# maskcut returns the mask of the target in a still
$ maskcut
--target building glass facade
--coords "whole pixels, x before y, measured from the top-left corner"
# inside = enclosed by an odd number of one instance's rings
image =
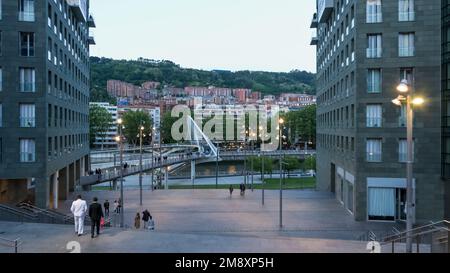
[[[10,0],[1,2],[0,37],[0,87],[0,103],[3,114],[0,129],[1,148],[0,173],[0,202],[15,203],[29,199],[42,208],[57,207],[58,200],[67,198],[68,193],[76,188],[77,182],[89,167],[89,118],[89,84],[90,78],[89,47],[93,42],[93,38],[89,36],[89,27],[95,25],[89,13],[89,1],[83,0]]]
[[[404,144],[406,136],[404,109],[394,105],[391,101],[398,96],[396,86],[404,79],[408,79],[414,94],[426,97],[426,104],[415,110],[414,136],[415,162],[414,167],[415,201],[416,206],[415,213],[416,223],[443,219],[444,197],[444,184],[440,176],[441,162],[440,150],[441,144],[441,116],[438,110],[441,105],[441,90],[439,73],[441,65],[441,38],[435,31],[441,28],[440,16],[441,12],[441,0],[395,0],[391,1],[377,0],[335,0],[327,3],[318,3],[318,7],[326,7],[319,17],[317,24],[311,24],[317,31],[317,117],[318,159],[317,181],[318,189],[334,192],[336,197],[357,221],[393,221],[405,219],[406,171]]]

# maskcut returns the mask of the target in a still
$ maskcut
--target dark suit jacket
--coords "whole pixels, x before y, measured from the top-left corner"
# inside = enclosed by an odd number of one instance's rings
[[[97,220],[97,221],[101,220],[101,217],[103,217],[103,211],[101,205],[98,203],[92,203],[89,208],[89,217],[93,220]]]

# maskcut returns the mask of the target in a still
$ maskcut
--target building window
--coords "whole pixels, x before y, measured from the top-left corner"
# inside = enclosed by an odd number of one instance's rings
[[[20,56],[29,57],[33,57],[35,54],[35,49],[34,51],[35,43],[35,35],[34,33],[26,32],[20,32]]]
[[[366,124],[368,128],[380,128],[382,124],[382,106],[379,104],[373,104],[371,105],[367,105],[366,110],[366,117],[367,119]]]
[[[403,104],[400,109],[399,126],[400,127],[406,127],[407,119],[407,106]]]
[[[366,22],[369,23],[381,23],[382,21],[382,7],[381,0],[367,0],[366,12],[367,14]]]
[[[48,159],[50,160],[53,155],[53,139],[54,138],[50,137],[48,139]]]
[[[400,139],[399,142],[399,162],[404,163],[406,163],[408,158],[407,157],[407,148],[408,148],[407,144],[407,140],[405,139]],[[414,141],[413,144],[413,162],[415,157],[414,154],[415,154],[414,149]]]
[[[0,67],[0,93],[2,90],[3,85],[2,78],[3,78],[2,75],[2,67]]]
[[[367,156],[366,158],[367,162],[381,162],[382,160],[382,140],[380,139],[367,139],[366,144],[366,150]]]
[[[415,34],[413,33],[400,33],[399,36],[399,57],[410,57],[414,56],[415,52],[415,44],[414,46]]]
[[[20,91],[23,92],[35,92],[35,69],[33,68],[21,68],[19,69],[20,73]]]
[[[382,35],[380,34],[369,34],[367,37],[368,43],[367,54],[367,58],[381,58],[382,56]]]
[[[413,21],[415,20],[414,1],[415,0],[399,0],[399,21]]]
[[[35,105],[33,104],[20,104],[20,127],[25,128],[30,128],[35,127]]]
[[[368,190],[368,216],[369,220],[373,220],[394,221],[396,213],[395,209],[396,207],[396,188],[374,188],[370,187]]]
[[[381,74],[381,69],[369,69],[368,71],[367,80],[368,90],[367,88],[368,93],[381,93],[381,85],[382,87],[381,81],[382,83]]]
[[[19,0],[19,21],[35,22],[35,15],[34,0]]]
[[[24,162],[25,163],[30,162],[34,162],[36,161],[35,152],[35,140],[33,139],[20,139],[20,162]]]
[[[400,71],[400,77],[399,81],[406,80],[410,86],[410,87],[414,87],[414,69],[412,68],[401,68]]]
[[[2,105],[0,102],[0,127],[2,127],[3,126],[2,121]]]

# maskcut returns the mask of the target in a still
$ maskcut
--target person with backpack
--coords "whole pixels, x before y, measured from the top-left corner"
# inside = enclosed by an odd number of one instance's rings
[[[150,219],[150,212],[149,214],[148,210],[146,210],[142,213],[143,217],[142,215],[142,219],[144,223],[143,229],[144,227],[144,229],[148,228],[148,223]]]

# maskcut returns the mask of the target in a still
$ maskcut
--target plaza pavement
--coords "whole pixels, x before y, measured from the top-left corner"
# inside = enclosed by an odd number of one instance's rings
[[[357,239],[371,230],[377,232],[389,232],[394,224],[357,222],[353,220],[351,214],[340,205],[331,194],[313,191],[285,191],[283,197],[283,228],[281,232],[278,225],[279,199],[279,191],[266,191],[266,206],[261,206],[261,191],[247,191],[245,197],[240,196],[237,190],[231,199],[227,190],[161,190],[144,192],[144,206],[139,206],[139,192],[135,190],[125,190],[125,224],[131,228],[136,212],[148,209],[155,218],[156,231],[137,231],[133,229],[107,228],[100,237],[92,240],[89,236],[75,237],[73,226],[10,223],[0,222],[0,237],[13,239],[19,237],[23,240],[21,252],[67,252],[66,243],[73,240],[80,241],[83,252],[161,252],[166,253],[177,252],[247,252],[251,253],[292,252],[367,252],[366,247],[367,243]],[[94,196],[98,197],[101,203],[107,198],[112,205],[114,200],[119,198],[119,192],[103,191],[81,192],[84,199],[90,201]],[[71,202],[67,201],[60,204],[60,211],[68,212]],[[86,226],[85,233],[89,233],[90,229]]]

